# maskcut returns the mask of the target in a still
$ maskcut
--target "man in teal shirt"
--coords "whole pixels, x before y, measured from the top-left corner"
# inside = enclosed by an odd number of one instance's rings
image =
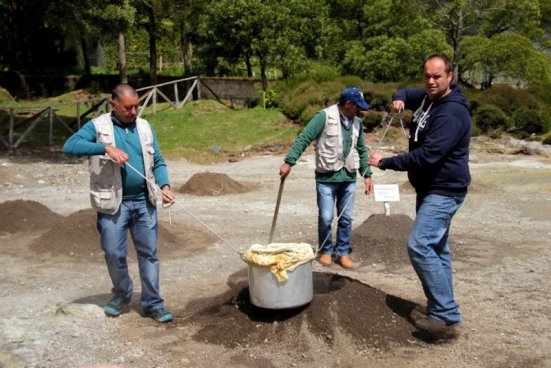
[[[304,151],[312,142],[316,141],[316,168],[315,172],[318,210],[318,249],[320,256],[319,261],[322,265],[329,266],[332,262],[334,253],[337,257],[337,262],[343,267],[349,269],[353,268],[354,264],[350,256],[350,241],[352,229],[352,218],[357,172],[364,177],[366,194],[371,193],[372,185],[371,178],[372,172],[367,163],[368,151],[365,143],[361,119],[357,116],[360,110],[366,110],[370,107],[366,102],[361,91],[356,88],[347,88],[342,92],[338,103],[316,113],[300,135],[298,136],[280,168],[280,175],[283,180],[290,172],[292,167]],[[334,216],[335,203],[339,217],[335,247],[332,240],[331,227]]]
[[[160,323],[170,322],[174,316],[165,309],[159,288],[159,260],[157,254],[157,199],[162,199],[163,203],[173,203],[174,193],[170,187],[165,161],[159,149],[154,131],[147,121],[137,117],[139,99],[135,89],[127,84],[120,84],[113,91],[111,102],[112,112],[101,115],[91,120],[67,140],[63,148],[64,152],[73,155],[90,157],[90,198],[92,207],[97,211],[97,224],[108,270],[113,286],[112,290],[113,298],[103,307],[107,316],[116,317],[128,310],[133,292],[133,283],[129,275],[127,261],[127,234],[129,230],[137,252],[141,285],[141,303],[143,315],[151,318]],[[162,192],[158,191],[157,185],[161,188]]]

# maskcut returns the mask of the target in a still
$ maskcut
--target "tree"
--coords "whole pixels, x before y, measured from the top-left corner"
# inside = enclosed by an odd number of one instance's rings
[[[433,26],[444,31],[453,50],[454,75],[457,80],[461,80],[461,71],[459,67],[461,63],[461,42],[466,35],[484,34],[490,37],[495,34],[517,30],[529,33],[537,33],[536,29],[539,24],[539,0],[414,0],[413,4],[426,16]]]
[[[87,9],[86,13],[94,24],[102,30],[103,34],[117,40],[119,60],[118,65],[120,80],[123,84],[128,81],[126,62],[126,52],[125,33],[135,24],[136,8],[130,2],[130,0],[121,0],[115,3],[108,0],[103,0],[98,3],[98,1],[95,2],[96,5]]]
[[[400,0],[376,0],[363,6],[362,11],[365,24],[362,28],[361,40],[351,40],[344,43],[346,49],[342,58],[343,72],[358,75],[375,82],[382,81],[395,81],[418,78],[421,60],[436,52],[450,54],[450,49],[445,40],[445,36],[441,31],[431,28],[428,21],[414,12],[408,2]]]
[[[285,77],[305,68],[307,59],[315,57],[317,52],[320,38],[323,28],[323,20],[327,15],[324,7],[320,7],[318,1],[312,0],[289,0],[285,1],[275,0],[221,0],[214,3],[203,15],[200,29],[204,45],[201,51],[206,59],[206,73],[214,73],[218,67],[219,72],[223,72],[223,68],[236,63],[241,60],[245,62],[249,75],[252,75],[251,59],[255,58],[259,65],[263,88],[267,89],[267,68],[271,66],[280,68]]]
[[[466,36],[461,46],[464,51],[464,56],[461,62],[462,69],[476,82],[479,75],[483,75],[488,87],[492,85],[493,80],[498,76],[512,78],[530,83],[537,82],[551,82],[551,59],[544,53],[536,48],[531,40],[526,37],[516,33],[504,33],[488,38],[480,36]]]

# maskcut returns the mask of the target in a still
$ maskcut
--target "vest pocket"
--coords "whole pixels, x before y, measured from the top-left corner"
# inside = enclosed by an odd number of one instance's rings
[[[107,156],[91,156],[89,163],[89,170],[91,174],[100,176],[113,176],[115,168],[115,163],[110,160]]]
[[[104,210],[106,211],[115,210],[118,204],[115,197],[115,188],[111,187],[103,183],[94,183],[94,187],[90,191],[90,197],[92,204],[94,208]]]

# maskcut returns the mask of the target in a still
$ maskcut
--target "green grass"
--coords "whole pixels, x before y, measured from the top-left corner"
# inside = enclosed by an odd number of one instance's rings
[[[238,155],[247,147],[256,148],[266,146],[291,144],[300,130],[299,126],[288,122],[287,118],[278,110],[257,108],[233,110],[213,100],[192,101],[179,110],[174,110],[170,104],[166,103],[157,104],[157,113],[153,115],[149,105],[142,117],[150,121],[156,132],[161,149],[165,157],[175,158],[182,157],[194,162],[203,163],[226,159],[230,155]],[[28,127],[29,123],[24,124],[18,123],[41,110],[29,106],[45,106],[49,104],[60,104],[85,98],[79,92],[48,99],[21,102],[16,105],[26,108],[17,110],[14,140],[18,139]],[[47,118],[42,120],[25,139],[21,146],[32,147],[48,145],[49,122]],[[55,110],[58,117],[67,123],[74,122],[76,114],[75,105],[56,105]],[[53,145],[62,145],[71,134],[59,122],[56,117],[54,121]],[[0,132],[6,139],[9,116],[6,110],[0,110]],[[89,106],[83,106],[82,112]]]
[[[143,117],[150,121],[156,132],[159,143],[164,156],[171,157],[183,157],[195,162],[207,162],[219,160],[229,155],[238,154],[248,146],[257,147],[284,144],[291,144],[301,129],[298,125],[287,123],[288,119],[278,110],[258,108],[233,110],[213,100],[202,100],[189,103],[179,110],[175,110],[161,106],[157,108],[158,113],[154,115],[146,112]],[[219,153],[212,152],[212,147],[221,148]]]

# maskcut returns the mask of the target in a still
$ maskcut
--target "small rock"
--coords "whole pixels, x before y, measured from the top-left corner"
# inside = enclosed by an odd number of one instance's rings
[[[104,312],[102,308],[96,305],[91,304],[69,303],[60,303],[54,308],[53,315],[70,315],[82,318],[91,318],[100,317],[104,316]]]

